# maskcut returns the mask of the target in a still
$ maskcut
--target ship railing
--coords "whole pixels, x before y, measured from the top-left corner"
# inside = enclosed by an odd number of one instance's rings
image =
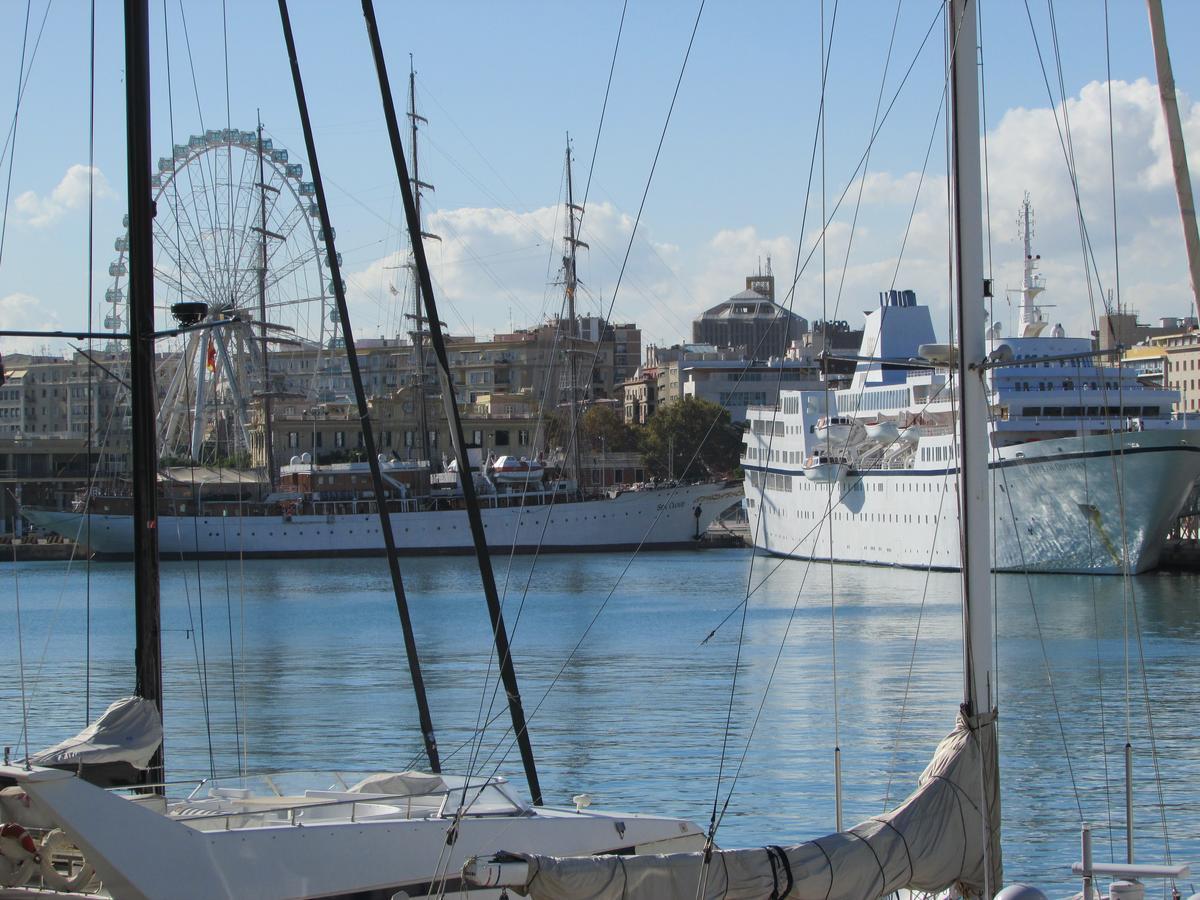
[[[311,501],[312,514],[329,516],[342,515],[368,515],[377,513],[377,503],[373,500],[331,500],[327,501]],[[385,501],[388,512],[396,512],[405,513],[415,511],[417,507],[416,501],[412,499],[393,499]],[[306,511],[302,508],[298,511],[301,515]]]
[[[900,458],[887,458],[855,461],[854,468],[857,472],[907,470],[912,469],[911,459],[907,454]]]

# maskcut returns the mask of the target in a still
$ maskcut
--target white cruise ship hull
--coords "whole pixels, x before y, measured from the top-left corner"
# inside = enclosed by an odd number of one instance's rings
[[[1122,573],[1126,545],[1131,573],[1147,571],[1157,567],[1164,541],[1200,472],[1200,434],[1179,429],[1042,440],[997,449],[989,466],[993,493],[994,566],[999,570],[1068,573]],[[766,490],[746,482],[749,528],[756,547],[774,555],[858,563],[955,570],[961,568],[956,468],[852,471],[835,484],[807,481],[800,466],[746,464],[744,468],[785,477],[761,480]]]
[[[490,549],[503,552],[566,551],[574,552],[692,547],[716,517],[741,497],[741,487],[703,484],[619,493],[614,499],[486,509],[481,512]],[[158,522],[160,554],[163,558],[310,557],[383,555],[384,541],[376,512],[358,514],[270,516],[160,516]],[[391,521],[397,551],[407,554],[467,553],[473,549],[467,514],[462,510],[392,512]],[[23,515],[34,524],[87,543],[100,558],[128,558],[133,554],[132,518],[127,515],[90,514],[66,512],[28,509]]]

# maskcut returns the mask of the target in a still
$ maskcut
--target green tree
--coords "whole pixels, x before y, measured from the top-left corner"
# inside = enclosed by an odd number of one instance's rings
[[[658,478],[672,476],[682,480],[698,480],[705,477],[727,477],[738,468],[741,443],[741,428],[732,424],[728,410],[715,403],[692,397],[686,397],[660,407],[647,422],[640,435],[640,448],[649,471]]]
[[[609,404],[597,404],[589,407],[580,413],[580,451],[600,451],[617,452],[638,450],[638,438],[636,430],[625,424],[620,414]],[[570,410],[563,408],[555,411],[546,418],[546,430],[550,446],[570,447]]]
[[[637,435],[631,427],[625,424],[621,415],[610,405],[595,405],[586,410],[581,417],[582,446],[595,451],[621,452],[637,449]]]

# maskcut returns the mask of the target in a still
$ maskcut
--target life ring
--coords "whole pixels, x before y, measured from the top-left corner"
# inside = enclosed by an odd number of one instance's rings
[[[40,850],[40,869],[43,882],[54,890],[77,892],[82,891],[95,875],[95,869],[82,855],[78,848],[61,829],[53,829],[43,840]]]
[[[40,860],[37,844],[27,830],[17,823],[7,823],[0,826],[0,868],[0,884],[7,886],[16,886],[26,884]]]

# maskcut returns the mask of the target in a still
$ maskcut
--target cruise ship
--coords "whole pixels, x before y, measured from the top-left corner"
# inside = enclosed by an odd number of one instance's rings
[[[1139,380],[1137,371],[1102,363],[1088,339],[1065,337],[1059,325],[1043,336],[1048,324],[1035,300],[1044,288],[1025,230],[1025,266],[1018,335],[1004,338],[996,325],[989,332],[990,469],[994,516],[994,566],[998,570],[1089,573],[1143,572],[1157,567],[1164,541],[1200,472],[1200,433],[1171,416],[1177,393]],[[949,372],[954,348],[936,342],[929,308],[919,304],[913,291],[882,292],[878,308],[867,314],[860,355],[849,388],[781,392],[778,406],[750,408],[742,458],[749,529],[756,547],[778,556],[940,569],[960,569],[959,508],[956,486],[959,440],[953,423],[954,379]]]

